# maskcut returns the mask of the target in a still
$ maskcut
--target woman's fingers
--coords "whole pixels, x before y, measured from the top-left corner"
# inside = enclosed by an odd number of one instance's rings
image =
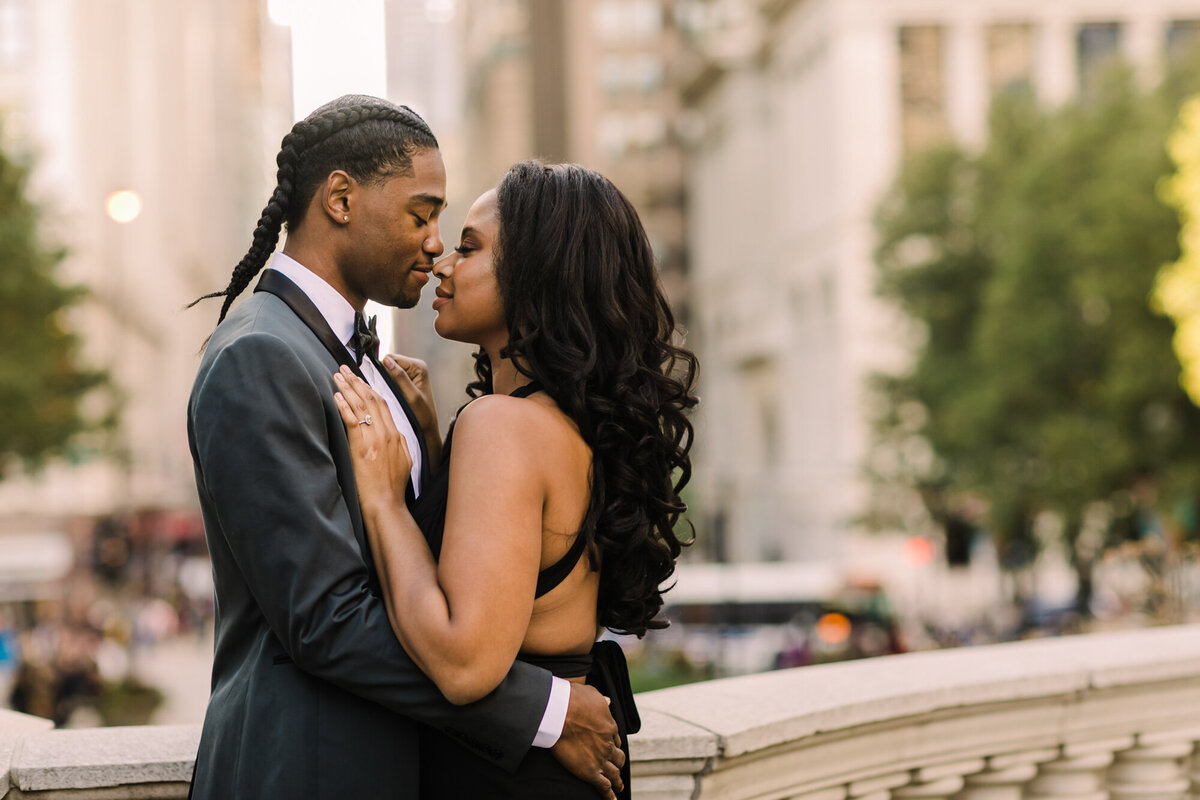
[[[400,354],[390,354],[382,360],[385,367],[394,378],[401,374],[415,382],[420,376],[429,374],[426,362]]]
[[[343,366],[334,377],[347,400],[350,407],[357,415],[356,422],[364,421],[369,415],[372,425],[378,424],[389,432],[396,430],[393,418],[383,398],[364,381],[352,372],[349,367]]]
[[[382,362],[391,377],[400,389],[405,398],[411,405],[421,401],[423,389],[428,383],[428,372],[425,362],[398,355],[388,355]]]
[[[334,398],[337,407],[344,423],[348,427],[357,425],[357,418],[349,403],[341,391],[335,393]]]
[[[360,386],[355,383],[356,377],[344,367],[334,374],[335,381],[348,407],[355,415],[355,422],[362,420],[367,411],[367,401],[362,388],[366,385]]]

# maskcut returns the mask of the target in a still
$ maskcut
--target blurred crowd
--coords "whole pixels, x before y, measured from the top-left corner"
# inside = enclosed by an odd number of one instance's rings
[[[139,660],[159,643],[172,637],[193,636],[204,639],[211,630],[213,607],[210,566],[207,557],[197,554],[193,543],[185,543],[158,553],[140,552],[137,546],[121,549],[106,539],[92,549],[98,558],[81,558],[62,584],[62,599],[38,599],[0,603],[0,703],[18,711],[50,719],[60,728],[147,723],[163,698],[157,687],[147,684],[139,674]]]

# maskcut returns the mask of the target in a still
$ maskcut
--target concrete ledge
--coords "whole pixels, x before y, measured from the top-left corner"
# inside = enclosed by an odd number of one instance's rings
[[[908,781],[953,781],[989,766],[1042,763],[1060,754],[1111,753],[1139,745],[1181,746],[1200,739],[1194,711],[1200,707],[1200,625],[1064,638],[915,654],[782,671],[665,689],[637,696],[644,729],[630,740],[636,800],[692,800],[708,798],[843,800],[847,797],[881,797]],[[176,800],[185,797],[200,734],[200,725],[57,731],[48,721],[0,710],[0,800]]]
[[[965,707],[1073,696],[1086,690],[1200,679],[1200,625],[1039,640],[945,651],[924,652],[852,662],[807,667],[682,686],[638,695],[639,710],[658,712],[717,735],[721,755],[727,757],[775,746],[819,733],[834,732]]]
[[[50,731],[25,736],[11,761],[11,781],[22,792],[126,786],[140,784],[189,782],[199,741],[199,725],[155,726]]]
[[[5,797],[11,786],[10,765],[18,745],[25,736],[53,729],[53,721],[0,708],[0,798]]]

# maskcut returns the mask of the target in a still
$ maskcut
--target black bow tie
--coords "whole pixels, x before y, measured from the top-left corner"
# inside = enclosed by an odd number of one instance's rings
[[[354,331],[347,345],[355,352],[356,362],[360,367],[364,356],[370,356],[373,361],[377,361],[380,343],[376,328],[376,317],[365,318],[362,312],[356,311],[354,318]]]

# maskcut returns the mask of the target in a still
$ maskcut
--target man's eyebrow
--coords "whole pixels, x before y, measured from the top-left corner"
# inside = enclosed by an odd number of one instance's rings
[[[443,209],[448,205],[443,197],[425,193],[421,193],[412,196],[410,199],[410,204],[426,204]]]

